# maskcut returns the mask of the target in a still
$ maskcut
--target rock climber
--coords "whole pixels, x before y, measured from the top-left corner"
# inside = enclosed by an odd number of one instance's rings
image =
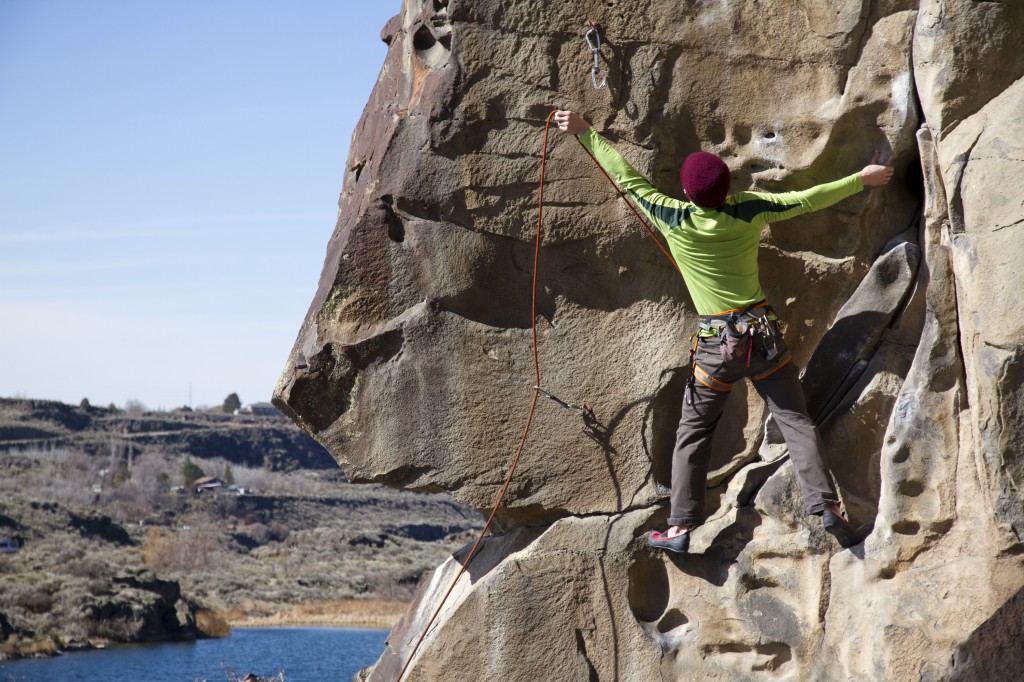
[[[782,338],[779,322],[760,285],[757,259],[762,225],[826,208],[868,187],[888,184],[894,168],[878,164],[877,149],[869,166],[844,178],[800,191],[777,193],[743,191],[729,195],[731,180],[728,165],[716,155],[701,151],[687,155],[679,172],[685,201],[660,193],[576,112],[557,111],[553,117],[560,130],[575,135],[665,237],[700,318],[691,355],[690,368],[673,454],[668,529],[647,534],[647,543],[655,548],[681,553],[688,552],[690,532],[704,521],[704,501],[712,437],[733,384],[747,376],[772,413],[786,441],[808,515],[821,515],[824,528],[845,548],[859,543],[863,539],[841,513],[838,496],[822,455],[822,441],[808,412],[798,369]]]

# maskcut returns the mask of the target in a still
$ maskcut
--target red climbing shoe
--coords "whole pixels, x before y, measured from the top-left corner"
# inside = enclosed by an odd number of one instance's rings
[[[822,514],[822,519],[825,530],[836,538],[840,545],[844,548],[849,548],[860,543],[863,539],[857,531],[841,516],[836,514],[829,509],[825,509]]]
[[[690,531],[684,532],[674,537],[669,538],[666,533],[662,533],[658,531],[651,531],[647,537],[647,544],[653,548],[665,550],[677,553],[688,553]]]

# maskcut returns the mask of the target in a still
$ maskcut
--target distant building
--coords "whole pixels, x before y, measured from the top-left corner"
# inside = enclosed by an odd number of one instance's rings
[[[234,414],[238,415],[261,416],[283,416],[281,412],[274,406],[271,403],[265,402],[249,404],[235,411]]]
[[[205,476],[194,481],[193,485],[196,493],[201,493],[205,491],[211,491],[222,487],[225,484],[218,478],[210,476]]]

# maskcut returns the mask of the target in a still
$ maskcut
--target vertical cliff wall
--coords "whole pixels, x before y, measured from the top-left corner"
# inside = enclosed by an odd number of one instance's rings
[[[654,555],[643,546],[642,533],[664,521],[671,450],[694,311],[681,281],[573,139],[560,135],[550,149],[539,299],[540,359],[547,391],[595,408],[596,426],[544,400],[497,525],[412,662],[407,679],[605,680],[772,679],[1011,679],[1024,675],[1024,540],[1024,365],[1020,300],[1024,220],[1024,56],[1019,48],[1024,5],[970,0],[726,2],[586,2],[410,0],[382,32],[389,54],[352,142],[339,210],[319,287],[276,391],[275,403],[331,450],[351,479],[446,493],[483,510],[494,504],[532,397],[529,289],[543,120],[554,107],[579,110],[664,192],[678,195],[677,167],[687,152],[705,148],[728,161],[736,188],[795,189],[847,175],[865,165],[876,147],[897,170],[897,181],[815,214],[773,225],[762,234],[761,269],[765,291],[783,316],[847,511],[874,529],[862,545],[841,551],[815,520],[804,517],[785,449],[754,392],[737,388],[715,442],[708,523],[695,532],[689,556]],[[462,557],[455,556],[425,585],[367,679],[395,678]],[[606,89],[591,85],[592,56],[583,38],[587,19],[600,21]]]

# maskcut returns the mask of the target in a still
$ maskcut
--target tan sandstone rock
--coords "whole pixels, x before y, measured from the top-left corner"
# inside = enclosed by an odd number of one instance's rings
[[[578,109],[663,191],[678,195],[678,166],[685,153],[703,147],[728,161],[736,188],[795,189],[855,172],[879,149],[898,172],[891,186],[862,193],[827,210],[770,226],[762,234],[761,273],[766,293],[783,316],[848,512],[873,529],[865,542],[846,552],[803,513],[793,472],[753,390],[737,389],[716,436],[706,522],[685,557],[662,556],[644,548],[643,533],[665,522],[671,450],[695,313],[680,279],[573,139],[554,134],[549,151],[537,308],[541,386],[564,400],[593,406],[596,424],[541,397],[521,463],[485,547],[456,586],[408,670],[408,680],[979,680],[1024,678],[1024,410],[1023,317],[1019,314],[1024,254],[1024,59],[1019,48],[1024,4],[966,0],[663,2],[410,0],[383,30],[389,53],[352,143],[339,211],[319,287],[276,391],[275,403],[331,450],[351,479],[449,493],[462,502],[489,511],[505,478],[533,393],[530,292],[543,122],[553,107]],[[364,679],[394,680],[465,557],[465,550],[435,572],[389,639],[387,651]],[[588,19],[600,21],[605,89],[591,86],[592,55],[582,37]]]

